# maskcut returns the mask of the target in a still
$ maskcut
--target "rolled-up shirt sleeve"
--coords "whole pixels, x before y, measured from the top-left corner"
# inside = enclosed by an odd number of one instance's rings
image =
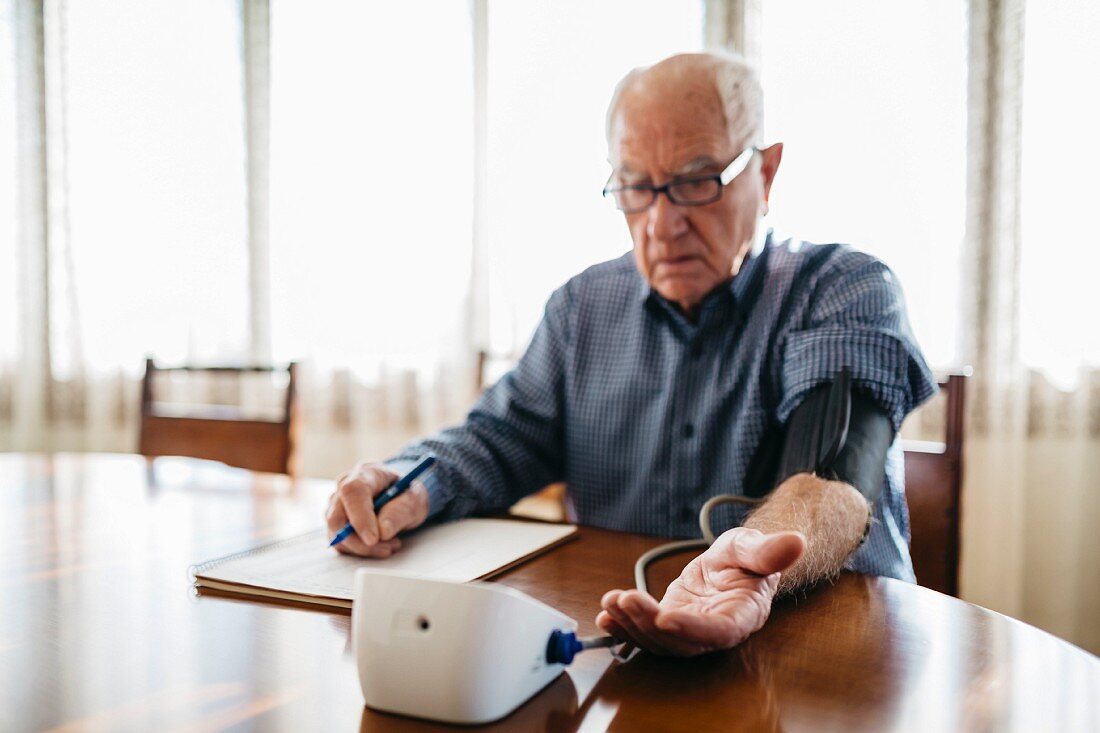
[[[936,383],[911,330],[901,288],[895,276],[884,264],[869,256],[850,250],[841,254],[813,289],[802,327],[787,333],[782,341],[780,360],[781,394],[777,417],[782,424],[814,388],[833,379],[844,365],[851,369],[854,388],[872,397],[888,415],[896,432],[908,413],[935,393]]]
[[[520,498],[562,478],[564,368],[570,336],[571,297],[568,283],[551,296],[539,325],[528,348],[516,367],[483,393],[462,424],[409,444],[385,463],[397,473],[407,469],[428,452],[438,457],[436,467],[422,479],[429,495],[429,517],[442,520],[503,510]]]

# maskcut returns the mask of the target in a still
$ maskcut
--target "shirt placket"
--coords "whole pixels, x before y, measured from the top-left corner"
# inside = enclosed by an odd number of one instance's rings
[[[674,420],[671,429],[671,497],[669,517],[670,531],[675,534],[692,534],[696,532],[698,506],[701,493],[702,472],[700,447],[702,443],[700,420],[704,413],[701,402],[704,398],[703,391],[699,389],[705,364],[706,349],[701,334],[696,330],[683,345],[676,369],[675,386]]]

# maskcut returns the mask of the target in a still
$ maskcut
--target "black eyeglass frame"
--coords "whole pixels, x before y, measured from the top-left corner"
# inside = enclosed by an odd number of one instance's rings
[[[700,206],[709,204],[719,200],[725,187],[746,169],[756,153],[760,152],[759,148],[750,146],[737,155],[719,174],[675,179],[661,186],[654,186],[650,184],[632,184],[612,187],[610,179],[602,191],[603,197],[614,196],[613,200],[617,208],[627,214],[639,213],[646,210],[655,203],[659,194],[664,193],[670,202],[678,205],[691,206]],[[719,184],[714,196],[701,200],[681,200],[674,192],[674,188],[687,184],[699,183],[712,180]],[[645,205],[627,208],[622,205],[619,197],[614,195],[623,191],[650,192],[650,197]]]

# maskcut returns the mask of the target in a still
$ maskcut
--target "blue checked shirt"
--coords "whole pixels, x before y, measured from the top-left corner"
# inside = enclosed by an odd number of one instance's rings
[[[762,440],[775,438],[793,411],[814,387],[831,380],[843,365],[851,367],[854,386],[875,398],[898,429],[907,413],[934,393],[935,384],[910,328],[899,283],[884,263],[842,244],[812,245],[793,240],[773,242],[770,235],[728,284],[707,296],[694,324],[648,287],[629,254],[590,268],[553,293],[528,349],[514,369],[484,393],[462,424],[409,445],[388,462],[399,473],[430,450],[440,461],[426,478],[431,516],[442,520],[500,511],[551,482],[564,481],[578,522],[612,529],[668,537],[699,537],[698,514],[703,503],[713,495],[754,493],[746,484],[747,470]],[[883,489],[873,509],[874,522],[866,542],[848,559],[848,569],[913,581],[901,450],[897,440],[888,452]],[[716,534],[743,521],[747,511],[735,504],[712,514]]]

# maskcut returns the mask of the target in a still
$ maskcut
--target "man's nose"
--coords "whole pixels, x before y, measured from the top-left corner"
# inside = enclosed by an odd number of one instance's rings
[[[666,241],[670,241],[675,239],[687,230],[687,220],[681,207],[671,201],[665,193],[660,193],[649,209],[648,213],[647,232],[650,238]]]

